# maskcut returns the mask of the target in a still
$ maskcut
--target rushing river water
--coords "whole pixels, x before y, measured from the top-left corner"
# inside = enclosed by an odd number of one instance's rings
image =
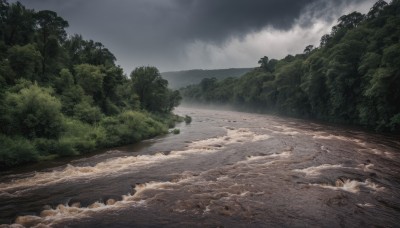
[[[78,227],[178,226],[225,227],[250,227],[283,226],[306,227],[313,226],[336,227],[340,226],[353,227],[377,226],[400,227],[400,143],[398,137],[390,137],[291,119],[255,114],[187,108],[179,108],[175,113],[194,117],[191,125],[179,124],[180,134],[161,137],[132,146],[122,147],[89,157],[73,160],[66,164],[33,172],[4,173],[0,178],[0,224],[21,224],[25,226]]]

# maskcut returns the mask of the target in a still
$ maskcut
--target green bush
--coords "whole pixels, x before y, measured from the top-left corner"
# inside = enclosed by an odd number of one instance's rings
[[[22,88],[18,93],[10,92],[5,95],[5,105],[7,113],[5,114],[10,122],[5,124],[9,125],[8,133],[15,134],[20,134],[25,137],[30,138],[42,137],[49,138],[57,138],[63,130],[62,121],[61,104],[58,99],[51,95],[51,90],[49,89],[42,88],[36,85],[32,85],[27,88]]]
[[[81,102],[74,107],[74,116],[80,120],[87,123],[91,124],[98,123],[101,119],[102,115],[101,111],[98,107],[94,106],[91,106],[89,103],[85,102]]]
[[[180,129],[173,129],[171,132],[171,133],[176,134],[180,134]]]
[[[64,122],[66,130],[61,136],[59,140],[60,144],[65,148],[70,144],[74,150],[81,152],[89,152],[99,147],[105,139],[106,136],[105,129],[99,126],[93,126],[75,119],[65,118]]]
[[[56,155],[52,157],[62,156],[61,157],[67,156],[71,156],[79,154],[74,148],[74,146],[71,142],[65,141],[55,140],[43,138],[38,138],[33,141],[35,145],[35,147],[41,156],[44,157],[50,155]]]
[[[21,137],[17,137],[11,138],[0,134],[0,169],[2,169],[27,163],[37,161],[39,157],[37,152],[33,144],[28,140]]]
[[[190,124],[192,122],[192,118],[190,116],[186,115],[185,114],[184,120],[186,124]]]
[[[139,112],[129,111],[125,111],[119,115],[111,117],[107,117],[102,120],[101,125],[107,133],[107,138],[104,142],[106,146],[113,146],[132,143],[158,135],[167,132],[167,127],[162,123],[144,114]]]
[[[152,113],[145,113],[148,115],[153,119],[159,122],[161,122],[165,124],[169,128],[174,128],[177,122],[179,123],[184,121],[184,118],[180,116],[174,114],[166,113],[161,114],[161,113],[156,114]]]

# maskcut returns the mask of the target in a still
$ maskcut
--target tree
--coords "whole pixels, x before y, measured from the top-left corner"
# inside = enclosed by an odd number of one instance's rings
[[[102,73],[101,67],[87,64],[80,64],[82,65],[77,65],[74,67],[76,80],[77,84],[81,86],[87,95],[91,96],[94,100],[99,102],[102,100],[103,96],[103,80],[106,74]]]
[[[140,104],[142,109],[145,109],[151,111],[161,111],[159,105],[165,102],[165,97],[167,89],[168,81],[162,78],[161,75],[156,67],[146,66],[148,67],[139,67],[134,70],[130,75],[132,82],[134,91],[136,92],[139,98]]]
[[[46,69],[49,64],[49,60],[56,58],[60,52],[60,46],[59,42],[63,42],[66,37],[66,33],[65,28],[69,26],[68,22],[62,18],[58,16],[55,12],[47,10],[43,10],[36,13],[34,17],[38,26],[38,38],[37,42],[42,56],[42,76],[45,76],[46,72]]]
[[[307,46],[306,46],[303,52],[305,54],[307,54],[312,53],[310,52],[314,50],[314,46],[313,45],[309,45]]]
[[[6,45],[10,46],[15,45],[25,45],[32,41],[34,34],[35,23],[33,10],[27,10],[20,2],[12,3],[10,6],[6,1],[0,0],[0,35],[3,39]]]
[[[269,58],[266,56],[262,57],[258,62],[259,65],[260,63],[260,68],[266,70],[264,71],[268,71],[268,64]]]
[[[28,44],[24,46],[15,45],[8,50],[8,55],[9,63],[12,69],[15,73],[17,78],[24,78],[33,81],[37,81],[41,78],[38,77],[40,69],[41,63],[40,61],[41,57],[40,51],[39,53],[33,44]]]
[[[367,19],[368,17],[369,19],[378,17],[380,13],[388,4],[383,0],[378,0],[373,6],[370,10],[367,15]]]
[[[329,34],[326,34],[322,36],[320,40],[320,47],[323,47],[327,45],[332,38]]]
[[[101,119],[102,115],[101,111],[98,107],[94,106],[93,106],[88,102],[84,101],[74,106],[73,113],[74,111],[74,117],[84,122],[91,124],[98,123]]]
[[[174,108],[175,107],[177,107],[180,103],[182,99],[182,98],[179,91],[177,90],[173,91],[173,90],[168,89],[167,93],[167,97],[166,101],[164,105],[164,112],[167,113],[171,112]]]
[[[349,14],[341,16],[338,20],[339,24],[338,25],[339,28],[347,28],[349,29],[357,27],[360,23],[364,21],[365,17],[366,16],[358,12],[353,12]]]
[[[60,72],[59,77],[55,80],[54,85],[56,89],[56,91],[60,94],[64,93],[62,92],[70,88],[75,84],[74,82],[74,78],[69,69],[65,68],[63,68]]]

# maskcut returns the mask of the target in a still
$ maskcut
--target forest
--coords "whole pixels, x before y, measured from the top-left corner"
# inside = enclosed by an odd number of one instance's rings
[[[262,57],[259,62],[260,66],[239,78],[232,77],[221,80],[214,78],[203,79],[199,84],[185,87],[181,91],[184,101],[190,103],[195,102],[203,104],[230,105],[243,109],[277,114],[296,117],[316,119],[328,122],[361,126],[381,132],[400,132],[400,0],[394,0],[389,4],[382,0],[378,0],[366,15],[356,12],[341,16],[329,34],[322,36],[318,48],[310,45],[305,48],[303,53],[295,55],[289,55],[280,60],[270,59],[266,56]]]
[[[0,169],[7,169],[21,164],[52,159],[63,156],[70,156],[90,152],[96,149],[132,143],[168,132],[168,128],[173,126],[179,118],[171,114],[172,109],[180,103],[181,97],[179,93],[168,88],[168,81],[162,78],[157,68],[152,66],[138,67],[127,77],[120,66],[116,65],[116,58],[102,43],[91,40],[86,40],[79,34],[68,36],[65,29],[69,26],[68,22],[54,12],[49,10],[35,11],[27,8],[19,2],[10,3],[5,0],[0,0],[0,165]]]
[[[221,80],[230,77],[239,77],[248,72],[254,68],[231,68],[229,69],[223,69],[203,70],[199,69],[180,71],[162,72],[161,74],[164,79],[168,80],[170,88],[174,89],[178,89],[186,86],[200,83],[202,79],[207,78],[216,78],[217,80]]]

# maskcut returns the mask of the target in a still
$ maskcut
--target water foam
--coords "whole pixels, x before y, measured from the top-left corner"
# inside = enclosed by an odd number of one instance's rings
[[[362,207],[367,207],[368,208],[376,206],[370,203],[358,203],[357,206]]]
[[[127,207],[141,207],[146,205],[147,201],[146,197],[144,193],[149,190],[172,190],[178,188],[178,183],[187,181],[193,177],[192,175],[183,173],[180,178],[173,181],[159,182],[152,182],[137,184],[133,190],[133,194],[129,193],[122,196],[122,200],[118,201],[113,199],[109,199],[105,202],[95,202],[85,207],[81,207],[80,203],[75,203],[71,205],[60,204],[56,207],[47,209],[41,211],[39,216],[25,215],[27,216],[18,216],[12,225],[33,226],[50,226],[57,222],[70,219],[84,218],[89,216],[92,212],[99,212],[107,210],[116,210]]]
[[[68,164],[63,170],[55,170],[51,172],[37,172],[33,177],[19,179],[8,183],[0,183],[0,191],[8,191],[16,188],[37,187],[69,181],[75,179],[90,178],[98,176],[106,176],[119,175],[122,173],[128,172],[133,169],[137,169],[172,159],[176,159],[180,157],[180,155],[169,156],[160,153],[155,155],[150,155],[128,156],[110,159],[106,161],[98,163],[93,166],[75,166]]]
[[[299,129],[297,129],[282,125],[276,125],[272,126],[273,128],[278,129],[279,129],[279,131],[271,130],[273,133],[278,134],[288,135],[291,136],[300,134]]]
[[[371,168],[374,167],[374,164],[370,163],[371,164],[361,164],[357,166],[361,168],[357,168],[360,169],[361,169],[365,172],[370,172],[375,171]]]
[[[98,163],[93,166],[75,166],[68,164],[63,170],[56,170],[49,172],[37,172],[34,176],[27,178],[23,178],[7,183],[0,183],[0,192],[10,191],[16,188],[20,188],[37,187],[65,182],[75,179],[90,178],[101,176],[121,175],[121,174],[152,165],[156,165],[171,160],[186,158],[187,155],[208,152],[219,152],[224,146],[237,143],[254,142],[269,139],[271,136],[257,134],[247,129],[242,128],[236,129],[230,128],[226,128],[227,134],[223,136],[196,141],[189,144],[185,150],[173,151],[168,155],[162,153],[158,153],[154,155],[127,156],[109,159],[103,162]]]
[[[328,189],[337,190],[341,190],[353,193],[357,193],[360,191],[360,187],[362,187],[375,191],[383,191],[385,187],[381,187],[371,181],[372,180],[367,179],[366,181],[362,182],[355,180],[346,179],[342,180],[343,179],[339,179],[335,182],[335,186],[324,184],[310,184],[311,186],[315,186]]]
[[[321,171],[329,169],[346,168],[348,167],[342,167],[344,166],[340,164],[336,165],[326,164],[321,164],[323,165],[308,167],[309,168],[299,169],[295,169],[291,171],[303,173],[308,177],[312,177],[319,176],[321,173]]]
[[[19,216],[14,223],[26,226],[34,226],[45,225],[50,226],[55,225],[59,222],[65,221],[71,219],[78,219],[90,216],[97,212],[119,210],[129,207],[140,207],[145,206],[152,201],[157,199],[158,194],[153,191],[168,191],[179,190],[187,187],[189,191],[194,191],[193,195],[197,199],[203,199],[208,202],[204,208],[204,214],[212,210],[210,206],[215,206],[217,202],[225,202],[230,201],[239,197],[246,197],[250,194],[265,194],[261,192],[253,193],[247,190],[247,186],[235,183],[231,184],[232,177],[228,175],[223,175],[209,181],[208,176],[213,176],[211,173],[218,171],[219,170],[209,170],[201,173],[183,172],[176,178],[170,181],[141,183],[136,184],[132,192],[122,196],[122,200],[118,201],[113,199],[109,199],[104,202],[95,202],[85,207],[81,207],[79,203],[68,205],[61,204],[54,208],[49,208],[41,212],[39,216]],[[181,206],[178,202],[175,212],[182,212],[186,211],[184,199]],[[216,187],[218,191],[197,191],[205,186],[212,186]],[[189,204],[191,200],[187,198]],[[238,161],[237,165],[242,164]]]

